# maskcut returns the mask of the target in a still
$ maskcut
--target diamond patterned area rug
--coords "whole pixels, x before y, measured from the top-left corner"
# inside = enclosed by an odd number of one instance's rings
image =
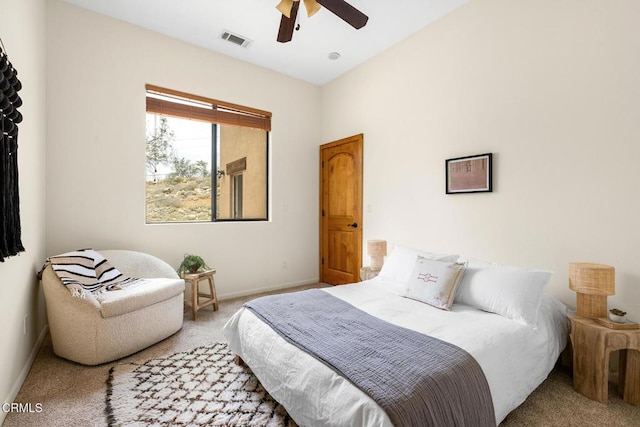
[[[141,364],[119,364],[111,368],[107,382],[107,416],[109,426],[279,426],[292,427],[296,426],[283,407],[269,395],[248,368],[236,365],[233,360],[233,356],[225,343],[217,343],[164,357],[151,359]]]

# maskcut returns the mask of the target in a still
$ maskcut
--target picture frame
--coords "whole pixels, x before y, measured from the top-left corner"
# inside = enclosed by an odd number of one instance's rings
[[[446,182],[446,194],[455,194],[485,192],[492,192],[492,153],[485,153],[476,155],[447,159],[445,160]]]

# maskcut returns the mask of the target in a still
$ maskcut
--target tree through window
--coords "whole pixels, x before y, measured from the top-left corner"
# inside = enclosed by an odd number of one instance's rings
[[[222,221],[231,220],[268,220],[268,148],[271,114],[263,111],[147,85],[146,188],[146,223]]]

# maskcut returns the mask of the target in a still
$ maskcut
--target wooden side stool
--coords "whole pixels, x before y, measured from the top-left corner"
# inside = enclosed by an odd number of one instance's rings
[[[218,311],[218,303],[216,290],[213,276],[217,271],[214,269],[204,271],[190,274],[184,274],[183,277],[187,285],[191,284],[191,304],[193,320],[196,321],[196,314],[199,309],[207,306],[212,305],[214,311]],[[208,281],[209,288],[209,293],[200,292],[199,287],[199,283],[204,280]],[[204,302],[200,305],[200,299],[204,297]]]
[[[640,329],[632,329],[626,330],[612,329],[599,325],[592,319],[573,317],[571,321],[571,339],[573,346],[573,374],[574,389],[590,399],[606,404],[608,400],[608,388],[609,356],[612,351],[620,351],[619,391],[622,393],[624,401],[633,405],[640,406]]]

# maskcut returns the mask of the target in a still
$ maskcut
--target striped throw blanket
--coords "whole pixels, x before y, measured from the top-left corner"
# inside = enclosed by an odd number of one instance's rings
[[[65,286],[70,290],[72,296],[81,298],[94,297],[107,291],[118,290],[142,280],[125,276],[119,271],[103,256],[92,249],[81,249],[48,258],[45,267],[49,264]]]

